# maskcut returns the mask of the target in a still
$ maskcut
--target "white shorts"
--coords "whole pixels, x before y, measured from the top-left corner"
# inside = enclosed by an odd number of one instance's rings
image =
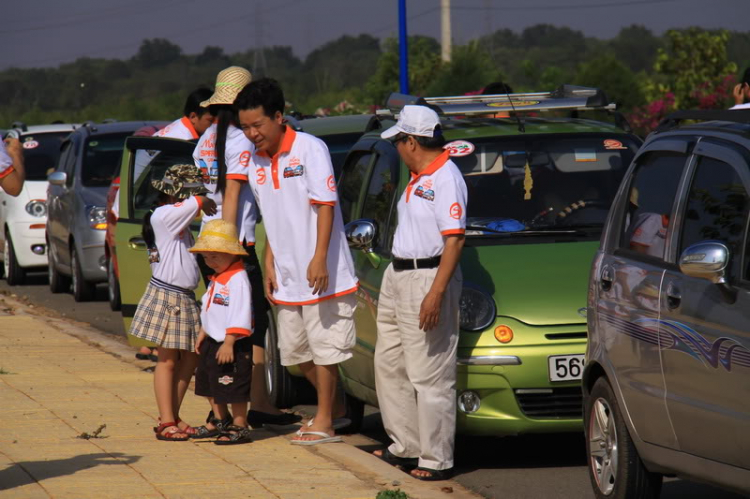
[[[277,319],[279,332],[278,341],[282,365],[287,366],[312,361],[317,365],[333,365],[353,357],[352,350],[356,342],[356,335],[353,316],[357,304],[356,293],[351,293],[346,295],[326,300],[310,305],[277,305]]]

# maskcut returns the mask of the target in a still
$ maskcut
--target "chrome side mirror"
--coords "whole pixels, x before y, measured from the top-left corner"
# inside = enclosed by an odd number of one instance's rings
[[[67,174],[64,172],[54,172],[49,174],[47,178],[50,184],[60,186],[65,186],[67,179]]]
[[[371,219],[361,219],[348,223],[345,227],[345,235],[350,248],[362,250],[366,252],[372,251],[377,232],[377,223]]]
[[[692,245],[685,249],[680,256],[679,262],[679,266],[682,273],[688,276],[702,278],[706,279],[716,284],[722,284],[726,283],[726,274],[730,256],[730,252],[728,248],[724,243],[717,241],[704,241]]]

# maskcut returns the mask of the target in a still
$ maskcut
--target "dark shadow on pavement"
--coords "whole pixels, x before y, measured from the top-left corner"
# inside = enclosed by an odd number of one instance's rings
[[[134,463],[140,460],[141,456],[133,456],[120,453],[97,453],[95,454],[85,454],[65,459],[17,462],[0,471],[0,491],[40,482],[46,479],[76,474],[76,472],[102,465],[126,465]]]

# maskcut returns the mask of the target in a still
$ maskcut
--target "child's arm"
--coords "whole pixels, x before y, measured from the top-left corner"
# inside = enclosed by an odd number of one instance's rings
[[[235,179],[226,178],[226,186],[222,203],[222,219],[234,225],[237,223],[237,214],[239,207],[239,203],[240,191],[242,187],[242,181]]]
[[[218,350],[216,356],[217,360],[219,364],[226,364],[234,362],[234,355],[233,348],[234,344],[237,339],[237,336],[233,334],[227,334],[224,341],[222,345]]]
[[[226,315],[226,334],[224,343],[217,353],[217,359],[219,364],[230,363],[234,361],[233,348],[235,342],[252,334],[252,297],[251,288],[247,278],[243,271],[242,275],[231,279],[228,284],[230,297],[228,307],[223,311]]]
[[[211,216],[217,214],[217,206],[214,200],[205,196],[196,196],[199,203],[200,208],[206,215]]]
[[[200,354],[200,347],[202,343],[205,339],[207,335],[207,334],[203,328],[201,326],[199,335],[196,341],[195,348],[195,353]]]

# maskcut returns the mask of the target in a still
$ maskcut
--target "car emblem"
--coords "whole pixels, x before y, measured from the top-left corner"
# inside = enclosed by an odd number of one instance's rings
[[[579,308],[577,312],[581,317],[586,318],[587,318],[587,308],[585,307],[581,308]]]

